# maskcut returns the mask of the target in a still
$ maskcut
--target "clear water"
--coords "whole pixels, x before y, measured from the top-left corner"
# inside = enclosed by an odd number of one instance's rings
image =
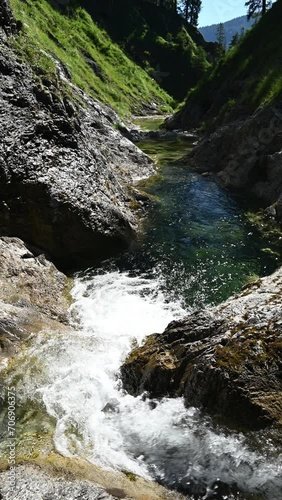
[[[256,275],[261,276],[269,274],[278,267],[278,257],[264,253],[269,244],[246,219],[241,201],[233,197],[211,177],[204,177],[192,172],[184,165],[175,164],[175,160],[179,159],[188,149],[187,141],[155,141],[149,140],[138,145],[159,163],[160,171],[155,181],[150,180],[142,183],[141,187],[157,198],[157,202],[144,222],[143,231],[137,244],[119,259],[114,261],[119,270],[129,270],[135,274],[144,273],[149,277],[157,273],[162,277],[162,289],[168,298],[182,301],[185,307],[201,307],[202,305],[219,303],[241,288],[249,278]]]
[[[267,274],[277,267],[277,261],[263,252],[265,243],[245,219],[241,205],[210,178],[201,178],[184,167],[177,167],[171,162],[187,150],[187,143],[181,142],[171,143],[143,143],[141,147],[159,160],[161,170],[159,179],[147,181],[145,189],[158,197],[158,201],[150,210],[139,239],[130,250],[118,258],[105,261],[99,269],[91,269],[76,276],[73,293],[74,303],[71,313],[76,331],[66,337],[54,332],[47,338],[39,338],[19,360],[17,373],[25,373],[24,383],[17,381],[19,392],[22,383],[23,397],[40,401],[55,421],[54,442],[57,450],[65,456],[78,456],[105,467],[127,470],[148,478],[154,478],[195,498],[280,500],[282,496],[282,457],[270,438],[259,434],[247,437],[216,426],[196,408],[185,409],[182,399],[150,400],[143,395],[135,398],[124,392],[119,375],[119,367],[134,345],[141,344],[146,335],[154,332],[161,333],[170,320],[181,317],[204,304],[216,303],[232,294],[252,274]]]

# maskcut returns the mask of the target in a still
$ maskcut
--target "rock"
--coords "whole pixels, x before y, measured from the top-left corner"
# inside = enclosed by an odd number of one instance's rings
[[[108,403],[106,404],[102,410],[103,412],[108,413],[118,413],[119,411],[119,402],[117,399],[113,398],[114,399],[110,399]]]
[[[1,498],[9,500],[19,498],[20,495],[21,500],[37,500],[40,498],[47,500],[60,499],[75,500],[79,499],[88,500],[103,499],[113,500],[116,498],[110,494],[106,494],[105,490],[89,481],[71,481],[62,477],[57,478],[49,476],[38,468],[33,466],[21,466],[16,469],[15,476],[15,487],[11,488],[10,484],[13,482],[9,480],[5,472],[0,475],[2,486],[1,488],[2,494]],[[10,472],[10,478],[13,476]]]
[[[281,423],[282,415],[282,321],[281,310],[282,286],[282,268],[272,275],[245,287],[242,292],[219,306],[202,311],[195,312],[180,321],[172,322],[162,334],[149,336],[143,345],[132,352],[122,366],[121,373],[125,389],[135,395],[147,390],[152,397],[174,396],[184,396],[187,405],[200,407],[230,424],[247,429],[262,428],[274,422]]]
[[[40,82],[35,82],[31,68],[16,61],[16,57],[11,48],[3,44],[0,53],[0,117],[2,125],[0,132],[0,230],[3,235],[16,236],[43,249],[63,268],[68,268],[109,256],[125,248],[134,239],[138,223],[137,214],[130,209],[134,197],[128,185],[155,172],[153,162],[131,142],[122,136],[115,126],[119,120],[114,112],[86,95],[72,85],[70,89],[73,97],[71,102],[62,91],[61,78],[68,84],[64,71],[58,61],[53,61],[57,66],[57,75],[53,82],[45,78]]]
[[[16,305],[20,304],[28,306],[31,306],[39,312],[43,313],[54,319],[67,323],[68,311],[70,301],[67,296],[66,289],[68,285],[68,281],[65,275],[58,271],[54,265],[50,262],[40,250],[27,246],[18,238],[1,237],[0,240],[0,300],[6,303]]]
[[[58,500],[115,500],[121,498],[139,500],[185,500],[181,494],[167,490],[152,481],[141,478],[132,474],[134,479],[128,478],[126,473],[102,469],[81,459],[67,459],[54,453],[47,457],[33,460],[29,459],[28,463],[17,465],[12,473],[6,470],[0,471],[0,497],[4,500]],[[13,479],[15,477],[15,486]]]
[[[8,36],[17,32],[20,28],[20,23],[17,22],[14,17],[10,8],[10,6],[7,0],[0,0],[0,29],[2,28],[7,36]]]
[[[282,103],[277,102],[275,106],[267,106],[260,108],[252,115],[243,120],[238,120],[217,128],[215,132],[205,136],[187,156],[180,161],[185,161],[199,172],[213,172],[225,187],[237,190],[259,200],[265,207],[277,203],[282,196],[282,107]],[[281,210],[277,207],[277,218],[282,220]]]
[[[264,215],[271,218],[275,218],[277,214],[276,208],[274,206],[271,206],[267,207],[264,211]]]
[[[69,283],[66,277],[60,272],[55,267],[44,255],[35,249],[28,247],[19,239],[3,237],[0,240],[0,357],[12,356],[23,341],[40,332],[56,330],[69,330],[68,323],[68,311],[71,299],[68,291]]]
[[[181,130],[175,130],[169,131],[161,129],[159,130],[146,131],[136,127],[128,127],[123,124],[119,124],[119,129],[123,136],[135,143],[142,141],[150,140],[154,139],[159,141],[174,140],[180,139],[185,140],[190,144],[198,139],[199,135],[194,132],[189,132]]]

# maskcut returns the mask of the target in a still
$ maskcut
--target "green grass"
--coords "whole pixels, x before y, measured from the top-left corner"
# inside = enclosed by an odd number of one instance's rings
[[[94,20],[98,20],[112,37],[130,56],[134,61],[147,71],[149,75],[156,79],[160,86],[178,101],[182,100],[186,97],[188,90],[195,86],[199,80],[208,70],[210,57],[207,53],[209,47],[195,27],[185,22],[182,16],[170,9],[160,9],[156,2],[136,0],[112,0],[111,2],[103,0],[79,0],[80,4],[85,7]]]
[[[197,106],[201,106],[201,111],[198,116],[198,124],[204,120],[208,122],[215,117],[219,117],[219,122],[223,119],[236,117],[236,112],[242,112],[242,108],[247,112],[252,112],[260,106],[273,102],[282,96],[282,32],[281,28],[282,6],[282,1],[278,0],[264,17],[248,32],[240,43],[228,52],[213,71],[189,93],[185,106],[192,111]]]
[[[113,108],[123,117],[131,114],[140,112],[145,105],[154,102],[158,104],[163,111],[171,111],[172,99],[146,72],[128,58],[117,44],[113,42],[107,33],[94,23],[91,17],[85,10],[78,6],[65,10],[54,9],[47,0],[10,0],[15,17],[23,23],[23,29],[20,35],[14,36],[11,42],[21,57],[30,64],[36,74],[54,77],[55,73],[55,65],[49,55],[59,59],[66,65],[70,72],[72,82],[97,99]],[[87,59],[95,61],[98,66],[99,74],[93,70]]]

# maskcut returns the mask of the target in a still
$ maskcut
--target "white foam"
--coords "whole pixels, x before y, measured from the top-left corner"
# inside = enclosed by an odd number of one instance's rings
[[[49,414],[55,417],[57,423],[54,439],[57,450],[67,456],[80,456],[94,463],[109,467],[128,470],[146,477],[158,476],[173,485],[175,477],[180,478],[184,487],[191,480],[211,486],[217,478],[229,484],[235,483],[240,487],[251,492],[265,492],[266,498],[278,500],[277,491],[282,491],[281,470],[281,456],[276,464],[247,449],[243,435],[233,436],[215,432],[208,421],[204,420],[198,410],[185,408],[182,399],[164,399],[152,406],[151,402],[140,397],[134,398],[123,391],[118,375],[119,367],[134,343],[140,344],[147,334],[162,331],[172,319],[182,317],[184,312],[179,303],[168,303],[160,291],[160,282],[158,278],[150,280],[140,277],[130,277],[127,273],[113,272],[76,279],[73,294],[75,301],[72,311],[78,330],[67,337],[52,337],[38,349],[38,355],[48,371],[46,382],[39,389]]]

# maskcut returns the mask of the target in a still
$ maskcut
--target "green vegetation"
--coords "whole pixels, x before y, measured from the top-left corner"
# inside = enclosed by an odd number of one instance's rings
[[[153,1],[129,0],[113,0],[109,3],[102,0],[80,0],[81,3],[95,20],[98,20],[111,36],[130,56],[133,60],[147,71],[149,75],[153,78],[171,95],[178,101],[184,99],[189,89],[195,86],[210,68],[213,57],[212,53],[207,54],[207,50],[214,51],[214,44],[208,44],[194,26],[186,22],[184,18],[175,11],[175,6],[161,8]]]
[[[138,476],[137,477],[134,473],[124,470],[122,472],[130,481],[134,482],[136,481]]]
[[[274,217],[270,217],[266,215],[263,209],[259,209],[261,210],[255,212],[249,211],[245,212],[246,217],[252,224],[260,234],[265,241],[267,246],[260,251],[270,255],[276,257],[277,261],[281,262],[282,252],[282,233],[281,226]],[[271,243],[271,248],[268,247]]]
[[[253,28],[247,32],[241,42],[230,50],[220,61],[216,68],[196,87],[189,93],[185,107],[186,115],[185,119],[192,126],[199,125],[204,121],[211,124],[217,116],[217,125],[229,119],[233,119],[256,110],[259,106],[273,102],[282,96],[282,79],[281,58],[282,34],[280,21],[282,14],[282,1],[278,0],[273,6]]]
[[[257,329],[241,322],[232,332],[232,337],[225,346],[218,346],[216,352],[216,361],[219,366],[233,370],[240,371],[247,369],[252,369],[263,367],[267,364],[270,366],[280,359],[282,348],[282,343],[275,329],[275,325],[270,325],[264,330]],[[238,332],[240,332],[240,338],[237,337]]]
[[[86,10],[76,4],[71,8],[59,10],[54,8],[47,0],[11,0],[11,4],[15,17],[23,23],[23,29],[20,35],[14,36],[11,41],[22,59],[30,63],[35,73],[41,77],[56,78],[56,69],[54,60],[59,59],[69,70],[72,82],[100,101],[111,106],[122,116],[126,116],[133,112],[138,113],[146,106],[155,103],[164,111],[171,111],[172,98],[142,69],[130,60],[117,44],[113,42],[105,30],[101,29],[93,20]]]
[[[164,120],[164,116],[147,116],[143,117],[140,117],[133,119],[133,123],[142,130],[147,131],[154,131],[159,130],[160,126],[163,124]]]

